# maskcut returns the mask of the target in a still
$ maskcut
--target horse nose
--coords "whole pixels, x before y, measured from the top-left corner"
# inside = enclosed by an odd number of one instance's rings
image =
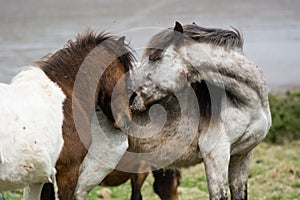
[[[134,102],[134,100],[137,96],[137,93],[135,92],[134,91],[130,97],[129,102],[130,107]]]
[[[141,112],[146,110],[146,108],[144,104],[144,100],[142,96],[140,96],[144,94],[137,94],[135,91],[131,96],[129,100],[129,103],[131,111],[136,112]]]

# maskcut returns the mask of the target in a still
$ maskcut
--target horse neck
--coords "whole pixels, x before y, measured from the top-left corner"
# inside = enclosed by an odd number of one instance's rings
[[[108,51],[103,47],[98,46],[91,52],[89,54],[82,64],[77,76],[74,86],[73,91],[77,91],[75,95],[85,106],[85,108],[93,113],[96,105],[100,103],[100,106],[108,116],[112,120],[111,102],[113,93],[116,85],[119,80],[125,73],[125,68],[123,64],[121,64],[117,56]],[[121,85],[125,88],[127,86]],[[122,104],[122,102],[119,103]]]
[[[101,46],[97,46],[93,48],[89,48],[92,50],[85,49],[81,52],[77,52],[77,54],[73,54],[68,57],[64,58],[66,62],[60,62],[58,66],[56,65],[43,64],[41,67],[42,69],[50,79],[62,88],[69,100],[73,100],[70,102],[76,101],[76,105],[80,105],[90,119],[93,115],[94,110],[96,105],[101,87],[100,88],[101,83],[100,79],[103,77],[105,70],[110,68],[111,63],[113,63],[117,58],[103,47]]]
[[[103,75],[100,80],[99,88],[98,105],[100,106],[111,121],[114,121],[114,118],[113,113],[119,113],[126,108],[129,108],[127,94],[127,86],[125,77],[126,71],[125,66],[117,59],[116,58],[104,72]]]
[[[266,86],[266,82],[261,70],[245,56],[241,49],[225,49],[225,48],[203,43],[193,43],[195,44],[181,48],[180,52],[185,59],[193,66],[190,70],[191,76],[191,81],[205,80],[219,87],[223,88],[234,96],[240,101],[248,105],[255,106],[260,101],[263,107],[268,107],[268,99]]]

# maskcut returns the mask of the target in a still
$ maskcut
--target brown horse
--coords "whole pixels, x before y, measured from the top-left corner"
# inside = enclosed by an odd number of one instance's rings
[[[62,49],[58,51],[46,60],[37,63],[50,79],[58,85],[63,91],[66,97],[63,107],[64,114],[63,131],[64,145],[56,166],[57,174],[58,193],[61,200],[69,200],[73,199],[75,189],[79,173],[80,166],[88,151],[92,136],[91,131],[91,122],[95,111],[95,107],[99,99],[101,107],[108,118],[119,128],[126,128],[131,119],[131,114],[128,105],[127,93],[125,79],[121,79],[130,68],[134,57],[130,52],[128,46],[124,44],[124,37],[120,38],[104,33],[96,34],[89,30],[87,33],[78,36],[75,42],[71,41]],[[52,189],[46,184],[43,190],[41,199],[51,199],[52,195]],[[111,111],[111,102],[116,101],[114,108],[114,117]],[[114,90],[117,83],[124,86]],[[116,95],[112,98],[113,91]]]

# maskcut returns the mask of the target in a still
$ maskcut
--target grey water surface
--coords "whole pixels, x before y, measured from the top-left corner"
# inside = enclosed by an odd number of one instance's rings
[[[90,28],[100,31],[106,30],[119,35],[125,35],[139,57],[149,38],[163,28],[172,27],[177,20],[183,24],[195,22],[202,26],[226,28],[234,27],[242,32],[245,40],[244,51],[254,62],[261,66],[267,78],[268,85],[274,91],[291,86],[295,87],[300,86],[300,55],[300,0],[250,0],[246,1],[236,0],[165,0],[161,1],[149,0],[129,0],[125,1],[119,0],[91,0],[87,1],[81,0],[0,0],[0,82],[7,82],[24,66],[29,65],[46,55],[54,52],[64,46],[68,40],[75,39],[76,35]]]

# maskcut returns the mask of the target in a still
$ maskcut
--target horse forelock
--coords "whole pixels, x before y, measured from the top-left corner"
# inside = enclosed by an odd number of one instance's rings
[[[153,36],[148,43],[146,47],[143,55],[143,59],[149,56],[149,60],[154,61],[162,57],[162,53],[172,44],[180,45],[182,38],[192,39],[193,41],[202,43],[206,43],[221,47],[232,49],[237,48],[243,49],[243,38],[241,33],[237,29],[231,28],[234,30],[228,30],[217,28],[207,28],[199,26],[195,24],[189,24],[184,26],[183,27],[183,34],[177,32],[170,28],[165,29]]]

